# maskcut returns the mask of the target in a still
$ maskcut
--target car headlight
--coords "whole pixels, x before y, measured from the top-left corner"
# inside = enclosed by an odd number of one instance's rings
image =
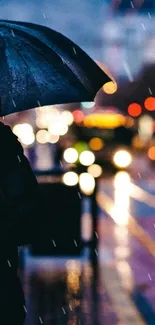
[[[130,165],[132,161],[132,157],[130,153],[126,150],[118,150],[114,155],[113,157],[113,161],[116,166],[120,168],[126,168]]]

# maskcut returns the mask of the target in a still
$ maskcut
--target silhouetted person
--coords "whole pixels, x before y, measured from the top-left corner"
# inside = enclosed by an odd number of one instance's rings
[[[7,126],[0,122],[0,194],[0,259],[0,325],[23,325],[26,314],[24,294],[21,285],[17,272],[18,264],[18,246],[30,244],[34,242],[34,234],[38,234],[39,239],[39,232],[38,217],[41,212],[39,204],[40,200],[38,198],[38,184],[27,159],[24,155],[22,146],[15,135],[12,132],[9,126]]]

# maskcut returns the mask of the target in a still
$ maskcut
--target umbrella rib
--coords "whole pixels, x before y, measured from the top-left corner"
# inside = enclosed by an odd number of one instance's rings
[[[64,61],[65,63],[65,68],[70,70],[68,71],[71,73],[73,73],[71,74],[75,77],[77,77],[77,73],[76,76],[73,71],[67,63],[68,62]],[[60,54],[56,52],[56,51],[45,44],[44,45],[48,47],[48,49],[52,50],[54,54],[58,56],[60,59],[62,63],[63,61],[63,60]],[[38,48],[35,48],[36,53],[37,52],[44,57],[45,60],[47,60],[46,55],[45,57],[44,53],[40,52]],[[28,68],[28,65],[23,56],[21,52],[17,49],[15,50],[17,50],[19,54],[22,58],[26,64]],[[78,79],[79,84],[84,87],[84,90],[86,90],[84,84],[80,82],[80,78],[79,77],[75,80],[77,81]],[[28,46],[33,50],[34,50],[33,46],[28,42],[26,42],[27,46]],[[25,41],[26,40],[22,40],[20,37],[20,41],[24,43]],[[87,88],[87,90],[89,94],[89,90]],[[64,67],[64,64],[63,65]],[[30,69],[29,70],[30,72]],[[49,87],[49,84],[48,85]]]
[[[34,81],[37,85],[37,86],[39,90],[41,95],[40,86],[39,88],[38,84],[35,79],[33,74],[32,74],[28,65],[25,59],[20,51],[16,49],[16,51],[17,51],[19,55],[22,59],[27,67]]]
[[[80,77],[77,72],[77,70],[73,68],[71,64],[69,63],[70,59],[71,58],[63,59],[63,58],[60,53],[57,52],[63,51],[57,47],[57,46],[53,44],[55,48],[54,50],[49,44],[45,43],[45,39],[44,36],[41,43],[41,40],[37,37],[39,36],[35,36],[29,31],[29,27],[27,27],[27,33],[23,30],[22,29],[22,33],[27,35],[28,34],[34,41],[36,40],[42,44],[43,41],[44,46],[50,50],[52,50],[60,59],[64,64],[64,61],[66,66],[75,78],[75,75],[81,86],[82,85],[86,91],[87,87],[87,90],[89,95],[90,95],[92,91],[90,83],[89,84],[89,86],[86,82],[85,85],[80,78]],[[36,51],[40,54],[46,59],[46,55],[45,57],[42,52],[38,51],[38,48],[35,48]],[[17,30],[15,27],[18,25],[12,27],[12,29],[15,29],[16,32],[18,29],[19,35],[21,34],[19,29],[17,26]],[[26,42],[30,48],[31,46],[32,50],[33,48],[30,43]],[[20,38],[21,41],[25,42],[25,40],[23,40]],[[80,69],[82,73],[82,71],[78,65],[78,70],[79,69]],[[89,80],[86,76],[87,83]],[[65,57],[67,56],[63,54],[64,58]],[[74,63],[75,64],[77,65],[78,64]],[[49,42],[48,39],[47,41]]]

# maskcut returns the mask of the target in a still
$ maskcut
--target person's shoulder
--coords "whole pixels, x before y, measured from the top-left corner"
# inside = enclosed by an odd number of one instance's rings
[[[9,148],[10,151],[19,151],[23,152],[23,149],[20,142],[18,141],[18,137],[13,133],[11,127],[8,125],[3,124],[5,123],[0,122],[0,141],[1,145],[3,143],[5,147],[5,148]]]
[[[5,124],[0,121],[0,135],[4,134],[5,137],[9,136],[17,139],[17,137],[12,131],[10,126]]]

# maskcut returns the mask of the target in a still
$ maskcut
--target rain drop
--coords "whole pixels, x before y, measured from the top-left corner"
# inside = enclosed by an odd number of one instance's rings
[[[15,34],[13,30],[11,29],[12,36],[15,37]]]
[[[16,104],[14,100],[12,100],[12,102],[14,106],[15,108],[16,106]]]
[[[138,171],[138,175],[141,180],[141,175]]]
[[[81,200],[81,195],[79,191],[78,194],[78,195]]]
[[[131,7],[134,8],[134,5],[132,1],[130,1]]]
[[[18,161],[21,162],[20,156],[18,155],[17,154]]]
[[[152,95],[152,91],[151,88],[148,88],[150,94]]]
[[[142,22],[141,25],[144,31],[145,30],[146,30],[145,26]]]
[[[76,247],[78,246],[76,240],[74,240],[74,243]]]
[[[26,313],[27,313],[27,310],[25,305],[23,305],[23,307]]]
[[[95,233],[96,237],[99,238],[98,234],[97,233],[96,231]]]
[[[63,313],[66,314],[66,312],[64,308],[62,306]]]
[[[77,53],[75,47],[73,47],[73,51],[76,55]]]
[[[56,247],[56,244],[54,240],[52,240],[54,247]]]
[[[39,316],[40,323],[43,324],[42,318],[40,317]]]
[[[40,102],[41,101],[37,100],[37,104],[40,106],[41,106]]]
[[[130,69],[127,62],[124,62],[123,65],[127,75],[130,82],[133,82],[133,77],[132,77]]]
[[[94,250],[97,256],[98,256],[98,253],[96,249]]]
[[[9,260],[7,260],[9,267],[11,267],[11,264]]]
[[[69,303],[69,307],[72,312],[72,307]]]

